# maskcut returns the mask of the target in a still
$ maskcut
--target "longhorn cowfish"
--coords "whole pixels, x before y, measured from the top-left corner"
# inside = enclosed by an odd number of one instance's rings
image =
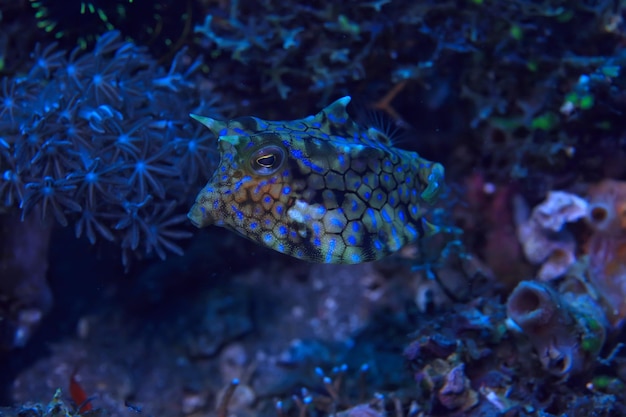
[[[224,121],[191,114],[217,136],[221,162],[212,177],[198,195],[188,215],[194,226],[203,227],[213,224],[225,227],[259,244],[300,259],[314,262],[351,264],[376,260],[397,251],[407,244],[437,231],[437,227],[426,220],[444,185],[444,169],[441,164],[424,159],[416,153],[394,147],[384,129],[355,122],[346,110],[351,97],[342,97],[314,115],[294,121],[269,121],[254,117],[245,117]]]

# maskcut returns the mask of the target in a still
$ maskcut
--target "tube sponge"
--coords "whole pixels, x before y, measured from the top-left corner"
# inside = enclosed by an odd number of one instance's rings
[[[600,307],[587,295],[577,295],[569,293],[561,295],[543,283],[524,281],[517,286],[509,297],[507,304],[507,316],[516,323],[528,337],[538,354],[543,367],[554,375],[564,377],[587,370],[593,365],[598,354],[604,343],[605,338],[606,320]]]
[[[622,237],[626,236],[626,182],[607,179],[590,187],[587,198],[589,205],[589,210],[587,220],[592,229],[599,234],[616,237]]]
[[[586,244],[589,262],[589,280],[607,305],[609,320],[615,329],[621,327],[626,320],[626,181],[605,180],[590,187],[588,192],[589,208],[587,222],[594,232]]]

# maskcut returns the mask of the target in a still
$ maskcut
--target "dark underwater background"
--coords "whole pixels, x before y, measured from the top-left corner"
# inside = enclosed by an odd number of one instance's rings
[[[626,301],[626,0],[346,0],[341,2],[281,0],[0,0],[0,416],[65,416],[70,415],[375,417],[460,416],[626,416],[626,340],[623,329]],[[433,211],[441,230],[379,261],[354,265],[314,265],[276,253],[221,228],[195,229],[185,217],[198,192],[211,176],[219,161],[216,137],[189,117],[189,112],[220,119],[251,115],[270,120],[303,119],[346,94],[400,131],[395,144],[445,166],[447,189]]]

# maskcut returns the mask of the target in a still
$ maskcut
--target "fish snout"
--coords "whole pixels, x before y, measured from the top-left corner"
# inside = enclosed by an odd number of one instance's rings
[[[209,210],[205,206],[198,202],[195,202],[187,214],[187,216],[194,226],[199,228],[206,227],[214,223],[215,221]]]

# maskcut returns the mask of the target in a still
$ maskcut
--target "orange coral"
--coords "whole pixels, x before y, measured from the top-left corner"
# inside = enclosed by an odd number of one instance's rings
[[[588,222],[595,231],[604,235],[626,237],[626,182],[622,182],[608,179],[601,182],[591,187],[588,194],[589,210]]]
[[[626,238],[620,238],[598,234],[594,234],[590,239],[588,243],[589,263],[589,272],[590,280],[606,302],[609,307],[607,312],[610,320],[614,326],[618,326],[626,316]]]
[[[610,320],[614,326],[619,326],[626,317],[626,182],[611,180],[604,180],[590,188],[588,193],[589,209],[587,220],[594,232],[587,243],[587,252],[589,256],[589,272],[590,280],[608,305],[608,312]]]

